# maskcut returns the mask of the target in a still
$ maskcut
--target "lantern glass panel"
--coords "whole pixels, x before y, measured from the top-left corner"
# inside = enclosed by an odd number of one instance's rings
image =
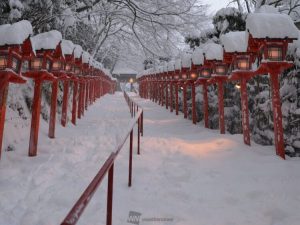
[[[218,75],[226,75],[226,66],[222,65],[217,65],[215,68],[215,73]]]
[[[52,66],[52,70],[57,71],[61,70],[62,66],[62,63],[60,61],[56,61],[54,62],[53,62]]]
[[[204,77],[210,77],[211,75],[211,71],[209,69],[205,69],[201,71],[201,76]]]
[[[67,72],[71,72],[72,70],[72,64],[68,63],[65,65],[65,69]]]
[[[179,79],[179,75],[177,73],[174,78],[177,80]]]
[[[46,70],[49,71],[51,70],[51,62],[48,58],[46,61]]]
[[[81,75],[81,71],[79,67],[75,67],[75,74],[77,75]]]
[[[248,58],[239,58],[241,59],[237,59],[236,68],[236,69],[241,70],[249,70],[250,68],[250,63]]]
[[[183,73],[185,74],[182,74],[182,79],[186,79],[187,78],[187,74]]]
[[[282,48],[277,46],[269,46],[268,49],[268,56],[267,54],[268,60],[275,61],[282,61],[283,59]]]
[[[15,57],[13,57],[12,60],[12,69],[17,73],[21,72],[20,71],[20,67],[21,63],[20,59],[19,59]]]
[[[190,78],[194,80],[197,79],[198,76],[197,73],[191,73],[190,77],[192,77]]]
[[[42,69],[43,59],[44,58],[33,58],[30,63],[30,66],[31,70],[40,70]]]
[[[7,68],[7,55],[0,55],[0,70],[3,70]]]

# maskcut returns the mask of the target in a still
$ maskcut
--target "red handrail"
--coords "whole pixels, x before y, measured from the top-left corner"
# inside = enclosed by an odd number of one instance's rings
[[[140,154],[140,136],[142,132],[143,123],[143,119],[142,117],[143,113],[143,109],[133,102],[128,95],[124,91],[124,96],[129,106],[133,105],[134,109],[130,107],[131,114],[133,118],[133,110],[135,115],[129,127],[129,130],[126,135],[122,141],[117,147],[115,151],[110,155],[102,166],[97,174],[91,182],[78,200],[74,205],[70,211],[61,224],[62,225],[74,225],[76,224],[98,188],[101,184],[104,177],[108,172],[107,204],[106,225],[112,225],[112,216],[113,194],[113,185],[114,167],[114,163],[117,156],[120,151],[124,145],[128,137],[130,136],[129,157],[129,169],[128,186],[130,187],[132,183],[132,166],[133,144],[133,130],[137,122],[138,126],[138,133],[137,131],[138,139],[138,146],[137,153]]]

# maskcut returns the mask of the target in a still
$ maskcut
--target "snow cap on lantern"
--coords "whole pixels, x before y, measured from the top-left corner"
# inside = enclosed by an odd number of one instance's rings
[[[83,50],[81,46],[80,45],[76,45],[75,43],[74,48],[74,56],[77,60],[78,59],[82,56]]]
[[[91,56],[90,55],[88,52],[84,51],[83,52],[82,57],[83,63],[88,64]]]
[[[62,51],[64,55],[72,55],[74,51],[75,46],[74,45],[72,41],[63,39],[61,43]]]
[[[286,15],[287,14],[269,13],[252,13],[247,16],[246,23],[246,30],[247,30],[249,34],[251,34],[253,38],[272,38],[276,39],[293,38],[297,39],[298,37],[298,30],[290,16]]]
[[[207,43],[202,46],[202,47],[205,58],[205,60],[213,60],[222,61],[223,59],[223,49],[221,45],[213,43]]]
[[[204,56],[203,51],[200,47],[196,47],[192,54],[192,61],[193,65],[198,65],[196,66],[203,65],[204,61]]]
[[[237,31],[235,32],[230,32],[223,35],[221,35],[220,39],[222,44],[224,47],[225,52],[233,53],[236,52],[247,52],[248,42],[247,44],[246,33],[245,31]]]
[[[175,62],[174,61],[170,61],[167,66],[168,70],[168,72],[173,72],[175,69]]]
[[[32,27],[30,22],[26,20],[22,20],[13,24],[8,24],[0,25],[0,46],[9,45],[18,45],[23,44],[23,43],[29,36],[33,34],[33,32]]]
[[[181,70],[181,59],[179,58],[178,57],[175,61],[175,70],[177,70],[177,71]]]
[[[31,38],[31,40],[33,47],[36,51],[39,50],[55,50],[57,46],[62,40],[62,36],[60,32],[56,30],[52,30],[52,31],[41,33]]]
[[[191,58],[191,54],[186,52],[187,53],[183,53],[181,56],[181,64],[182,68],[190,68],[191,66],[192,59]]]

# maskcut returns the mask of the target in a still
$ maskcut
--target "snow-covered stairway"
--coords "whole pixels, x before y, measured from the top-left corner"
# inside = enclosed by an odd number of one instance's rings
[[[267,225],[271,224],[284,225],[299,225],[300,217],[298,211],[300,204],[299,192],[300,178],[300,160],[288,158],[285,162],[274,155],[272,146],[264,147],[253,143],[251,147],[244,146],[240,135],[220,135],[218,131],[205,129],[202,124],[193,125],[189,120],[183,119],[183,115],[176,116],[164,108],[150,101],[136,97],[134,98],[144,109],[144,137],[141,141],[142,151],[142,157],[134,162],[134,186],[128,190],[119,187],[125,182],[118,178],[114,197],[119,203],[114,205],[114,217],[113,224],[125,225],[130,211],[141,213],[140,224],[188,225],[205,225],[209,224],[228,225]],[[122,171],[123,167],[118,164],[115,173],[123,177],[127,171]],[[161,219],[170,220],[159,223],[153,220]]]
[[[114,95],[106,95],[96,102],[86,113],[85,117],[78,121],[76,128],[69,122],[67,128],[57,127],[57,137],[52,140],[48,139],[47,134],[48,127],[46,123],[41,123],[41,131],[39,149],[39,155],[34,158],[27,157],[27,139],[21,140],[16,145],[17,150],[5,153],[0,164],[0,224],[21,225],[40,225],[59,224],[97,172],[106,159],[119,143],[119,139],[128,132],[127,127],[131,118],[128,107],[121,92]],[[94,224],[89,221],[99,221],[99,217],[93,214],[98,214],[106,208],[105,204],[99,204],[99,198],[105,198],[105,194],[101,189],[98,193],[100,197],[95,197],[97,201],[91,202],[90,209],[92,210],[90,218],[89,210],[85,211],[89,219],[83,219],[84,224]],[[126,169],[128,166],[128,151],[126,151],[126,165]],[[123,180],[123,187],[126,182],[127,175]],[[99,206],[95,207],[94,202]]]

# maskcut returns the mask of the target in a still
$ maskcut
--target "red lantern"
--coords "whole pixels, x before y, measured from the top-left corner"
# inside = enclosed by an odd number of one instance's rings
[[[29,156],[37,156],[37,149],[39,130],[39,126],[41,103],[41,91],[42,85],[44,81],[50,81],[55,83],[56,79],[51,72],[52,70],[56,55],[60,48],[59,44],[61,40],[61,34],[57,31],[49,31],[51,32],[42,33],[30,39],[35,47],[36,55],[29,58],[29,66],[28,71],[24,73],[24,76],[31,78],[35,81],[35,85],[33,101],[32,110],[32,116],[30,137],[29,146]],[[52,42],[47,42],[48,38],[52,39]],[[50,116],[54,112],[50,112]],[[55,88],[52,92],[55,92]]]
[[[21,21],[12,25],[2,25],[0,28],[0,159],[1,157],[2,143],[3,139],[4,127],[6,108],[6,101],[9,87],[9,83],[17,83],[21,84],[27,81],[21,77],[22,56],[25,48],[28,44],[29,40],[28,36],[32,34],[32,29],[31,24],[27,21]],[[14,34],[8,36],[7,34]]]

